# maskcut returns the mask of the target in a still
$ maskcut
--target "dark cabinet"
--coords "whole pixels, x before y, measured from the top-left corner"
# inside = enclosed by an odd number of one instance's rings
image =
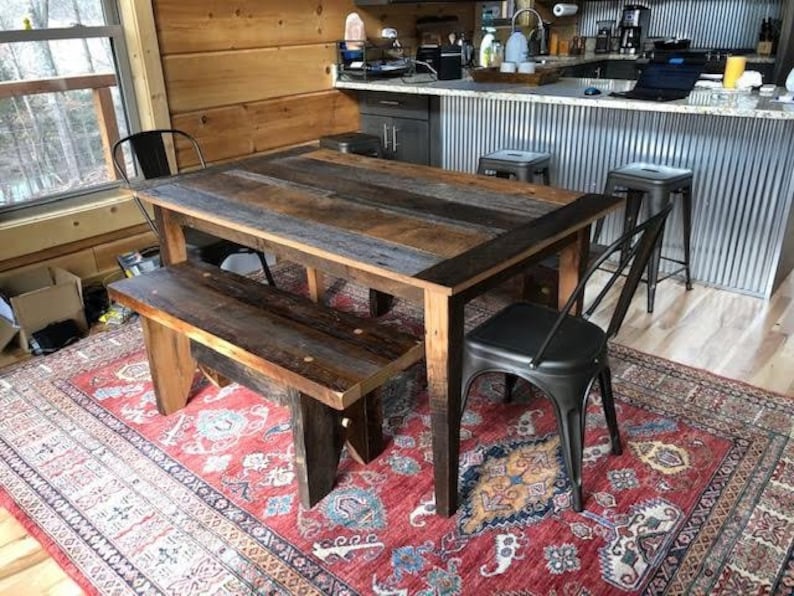
[[[381,140],[386,158],[424,165],[436,165],[437,160],[433,156],[433,147],[438,145],[434,140],[431,115],[433,103],[428,96],[383,92],[363,92],[360,97],[361,128],[364,132],[378,136]]]
[[[429,123],[425,121],[406,118],[368,114],[361,114],[361,121],[362,130],[367,133],[380,136],[386,158],[424,165],[430,165],[430,156],[428,139],[429,133]]]
[[[583,78],[604,78],[604,72],[606,61],[600,61],[596,62],[592,62],[565,67],[561,71],[562,76],[566,77]]]
[[[592,62],[565,67],[561,70],[562,76],[580,78],[598,78],[621,79],[635,80],[637,77],[637,69],[634,60],[601,60]]]
[[[605,62],[604,78],[614,79],[635,80],[638,78],[637,66],[634,60],[610,60]]]

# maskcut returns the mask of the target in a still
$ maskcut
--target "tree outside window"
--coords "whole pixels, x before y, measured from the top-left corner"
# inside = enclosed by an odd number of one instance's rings
[[[112,0],[3,0],[0,9],[0,211],[86,193],[116,184],[116,177],[109,155],[109,149],[115,139],[126,134],[128,127],[125,106],[132,115],[131,97],[122,95],[128,75],[124,43],[115,5]]]

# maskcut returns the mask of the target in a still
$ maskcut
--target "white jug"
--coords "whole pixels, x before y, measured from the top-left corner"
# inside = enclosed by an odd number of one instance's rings
[[[794,67],[789,74],[785,82],[785,86],[787,91],[794,94]]]

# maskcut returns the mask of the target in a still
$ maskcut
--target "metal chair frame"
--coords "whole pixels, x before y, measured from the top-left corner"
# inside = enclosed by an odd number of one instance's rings
[[[130,144],[133,159],[137,164],[140,172],[144,179],[160,178],[174,175],[168,157],[164,137],[169,134],[173,137],[182,137],[190,143],[202,169],[206,167],[206,162],[199,143],[192,135],[177,129],[154,129],[131,134],[117,141],[113,146],[111,151],[114,167],[127,185],[131,187],[130,180],[125,167],[119,157],[125,144]],[[223,240],[209,246],[204,251],[200,250],[202,259],[218,266],[230,255],[240,252],[252,252],[258,256],[264,273],[269,284],[275,286],[275,281],[263,253],[255,249]],[[136,192],[132,189],[133,199],[150,227],[160,241],[161,236],[157,227]],[[228,243],[220,250],[216,250],[219,243]]]
[[[573,507],[575,511],[582,511],[582,467],[586,405],[592,385],[598,380],[613,453],[619,455],[622,451],[614,406],[607,344],[618,332],[672,207],[668,204],[658,213],[616,240],[590,265],[562,310],[558,312],[545,306],[527,303],[518,303],[507,307],[467,334],[464,343],[462,374],[462,413],[472,383],[477,376],[487,372],[501,372],[506,374],[505,399],[510,400],[511,378],[519,377],[542,390],[552,400],[557,420],[563,457],[573,488]],[[571,316],[571,311],[582,295],[590,277],[610,256],[626,247],[627,256],[582,317]],[[606,331],[587,320],[608,293],[629,263],[632,263]]]

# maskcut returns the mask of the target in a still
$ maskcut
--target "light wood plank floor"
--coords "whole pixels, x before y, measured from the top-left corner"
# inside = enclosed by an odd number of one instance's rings
[[[721,375],[794,397],[794,276],[791,276],[769,301],[695,285],[691,292],[686,292],[680,282],[670,279],[660,284],[657,290],[655,313],[649,315],[645,311],[644,285],[639,290],[617,339],[619,343],[694,367],[707,369]],[[70,596],[83,592],[47,555],[38,544],[7,511],[0,509],[0,595],[37,596]],[[593,319],[598,322],[605,322],[613,304],[605,303]],[[9,363],[6,355],[6,361],[0,360],[0,366]]]

